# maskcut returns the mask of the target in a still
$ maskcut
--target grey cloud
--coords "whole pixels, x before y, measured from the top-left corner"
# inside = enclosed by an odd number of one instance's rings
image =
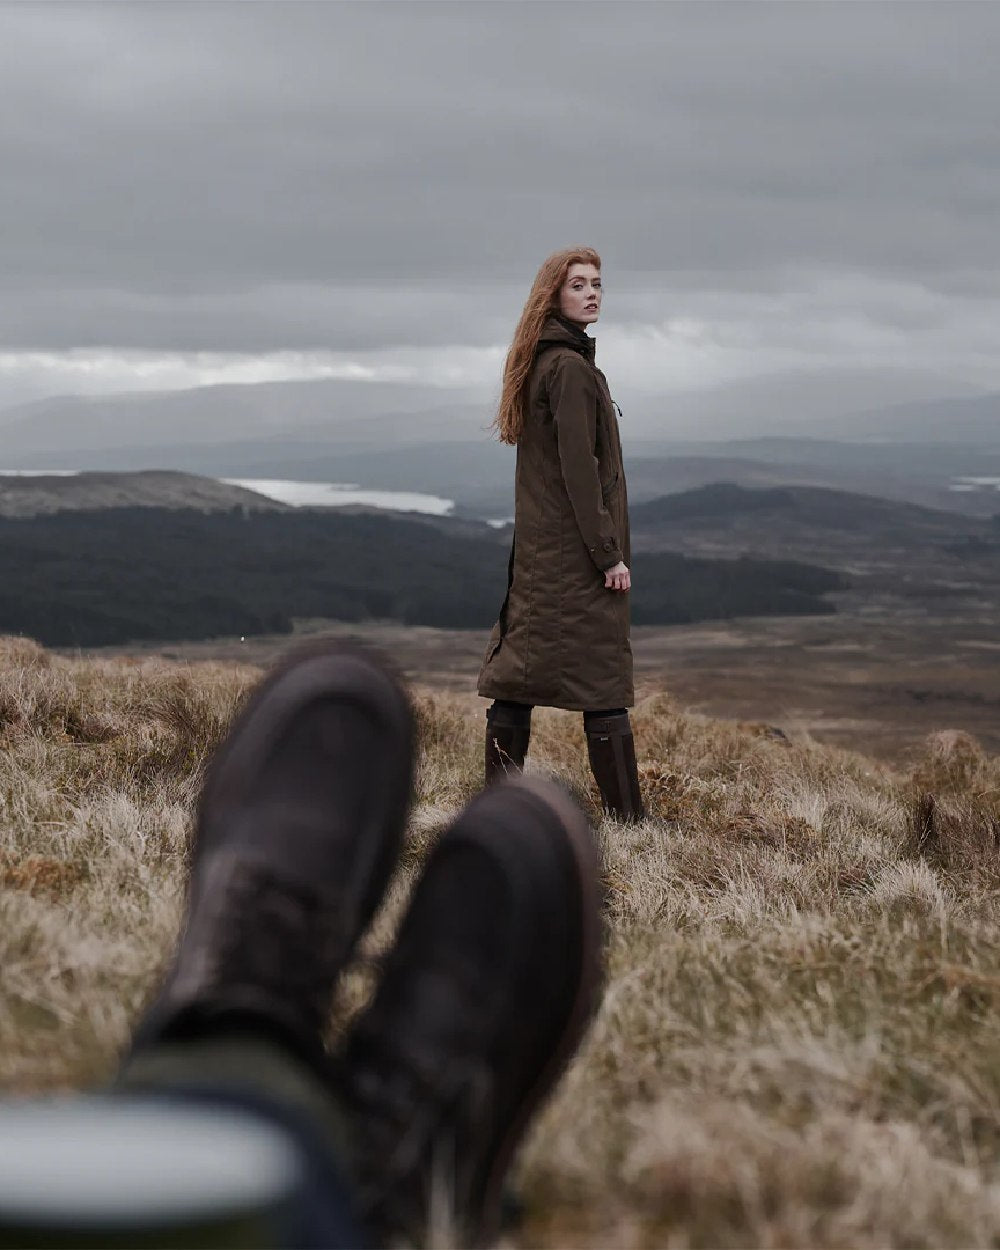
[[[267,352],[283,348],[361,352],[376,350],[386,345],[420,347],[458,343],[487,344],[503,341],[520,311],[525,291],[507,286],[474,284],[444,288],[429,281],[424,287],[410,281],[405,284],[274,284],[255,288],[214,284],[203,291],[191,286],[171,291],[76,287],[67,291],[26,287],[0,302],[0,340],[7,348],[26,350],[44,344],[50,351],[105,346],[136,350],[154,346],[161,351]]]
[[[1000,34],[1000,7],[981,4],[542,4],[538,3],[9,6],[0,8],[0,332],[6,345],[56,348],[99,343],[169,349],[258,350],[326,346],[358,350],[388,344],[502,340],[540,257],[569,241],[591,241],[602,251],[620,317],[647,303],[642,291],[779,289],[789,269],[826,267],[913,279],[940,291],[989,291],[1000,183],[994,53]]]

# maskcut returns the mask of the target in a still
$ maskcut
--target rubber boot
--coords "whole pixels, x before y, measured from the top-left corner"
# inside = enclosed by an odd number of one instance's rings
[[[487,709],[487,724],[485,746],[484,785],[488,786],[496,779],[523,769],[530,738],[530,709],[495,707]]]
[[[591,719],[586,722],[586,735],[590,764],[601,795],[605,811],[623,821],[632,822],[642,820],[645,815],[640,791],[633,735],[627,711],[618,715]]]

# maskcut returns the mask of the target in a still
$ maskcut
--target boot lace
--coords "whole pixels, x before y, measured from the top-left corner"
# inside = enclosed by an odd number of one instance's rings
[[[212,930],[214,938],[205,948],[213,952],[207,978],[221,989],[236,984],[284,1003],[311,1028],[321,1028],[329,1008],[332,979],[346,953],[349,932],[354,931],[343,903],[309,885],[278,876],[265,865],[238,861],[227,873],[225,881],[208,899],[203,923]]]

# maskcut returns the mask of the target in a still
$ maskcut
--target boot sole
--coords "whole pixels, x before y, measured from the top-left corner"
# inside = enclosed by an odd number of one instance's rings
[[[507,783],[533,796],[558,817],[576,867],[581,899],[580,961],[573,1003],[558,1041],[544,1067],[522,1100],[500,1142],[485,1184],[482,1212],[482,1230],[476,1244],[486,1244],[495,1240],[499,1231],[503,1184],[516,1148],[523,1138],[537,1109],[546,1099],[571,1062],[598,1006],[598,992],[601,982],[601,958],[602,936],[599,853],[587,819],[570,798],[554,785],[532,778],[520,777]]]
[[[376,717],[385,729],[383,802],[365,836],[358,833],[357,854],[344,897],[357,901],[358,909],[344,960],[348,959],[382,899],[401,847],[411,798],[415,761],[415,719],[407,693],[388,660],[365,647],[320,639],[297,648],[274,667],[254,689],[207,768],[198,806],[192,861],[196,862],[210,844],[209,824],[225,823],[226,790],[239,794],[242,778],[253,774],[253,759],[262,759],[298,711],[317,699],[328,698],[353,703]]]

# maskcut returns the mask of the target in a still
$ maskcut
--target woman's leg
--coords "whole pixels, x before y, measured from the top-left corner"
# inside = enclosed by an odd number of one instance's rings
[[[494,780],[511,771],[520,771],[523,767],[530,738],[532,705],[497,699],[487,710],[487,724],[485,750],[484,784],[488,785]]]
[[[615,709],[586,711],[583,716],[590,763],[606,811],[624,821],[637,821],[643,819],[644,811],[639,784],[633,734],[627,709]]]

